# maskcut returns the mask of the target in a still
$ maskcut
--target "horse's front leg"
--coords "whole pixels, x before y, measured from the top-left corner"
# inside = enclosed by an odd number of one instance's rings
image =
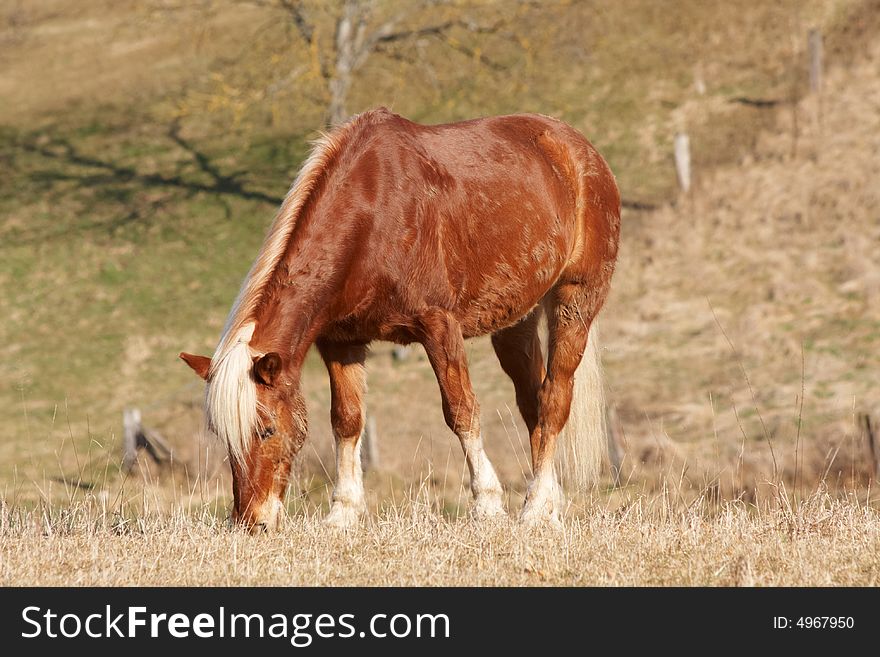
[[[420,318],[423,344],[439,384],[446,422],[459,438],[467,461],[474,498],[473,515],[479,519],[502,515],[506,513],[503,505],[501,484],[483,448],[478,405],[470,383],[462,332],[457,320],[445,310],[436,309]]]
[[[324,522],[330,525],[344,527],[356,525],[365,509],[365,501],[360,454],[360,438],[364,427],[365,417],[364,405],[366,345],[343,345],[318,341],[318,349],[328,369],[331,391],[331,421],[336,447],[336,468],[337,474],[330,511]]]

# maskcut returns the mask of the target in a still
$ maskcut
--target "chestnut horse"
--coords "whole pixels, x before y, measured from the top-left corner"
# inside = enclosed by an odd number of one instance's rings
[[[308,349],[316,344],[329,373],[337,475],[328,522],[341,526],[356,523],[365,506],[358,444],[364,426],[365,358],[371,340],[422,344],[439,383],[446,422],[460,440],[469,468],[474,517],[504,514],[501,485],[483,449],[478,406],[469,379],[464,339],[488,334],[504,371],[513,381],[518,406],[530,434],[533,480],[520,518],[527,522],[557,519],[558,493],[553,464],[558,436],[572,413],[564,452],[580,486],[595,478],[603,450],[603,406],[598,346],[587,334],[608,293],[618,249],[620,197],[612,172],[593,146],[573,128],[547,116],[527,114],[486,118],[424,127],[382,108],[359,115],[319,139],[282,204],[232,308],[214,357],[180,355],[207,383],[206,414],[208,425],[227,446],[233,476],[234,520],[252,529],[277,525],[294,457],[307,437],[306,410],[300,386],[301,369]],[[546,313],[549,334],[546,371],[538,330],[540,312]]]

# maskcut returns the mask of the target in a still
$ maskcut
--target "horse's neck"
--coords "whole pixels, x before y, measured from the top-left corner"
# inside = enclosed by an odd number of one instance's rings
[[[276,351],[288,354],[294,366],[299,366],[327,319],[327,307],[343,282],[331,273],[341,271],[349,252],[340,249],[340,240],[328,239],[327,227],[322,227],[320,218],[311,218],[307,224],[298,229],[284,256],[273,274],[257,313],[254,343],[264,351]],[[340,226],[334,223],[333,230],[338,235]]]

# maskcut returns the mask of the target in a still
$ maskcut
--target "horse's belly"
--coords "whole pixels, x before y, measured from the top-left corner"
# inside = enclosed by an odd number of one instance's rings
[[[517,266],[502,262],[498,263],[494,270],[484,276],[478,290],[461,298],[454,312],[466,338],[493,333],[519,321],[530,313],[557,281],[564,266],[564,261],[561,255],[546,257],[540,262],[522,262]]]
[[[551,194],[523,188],[520,183],[508,187],[509,195],[498,198],[497,202],[481,204],[479,198],[474,200],[474,208],[462,214],[458,222],[448,220],[443,227],[443,238],[439,247],[443,252],[445,278],[455,290],[455,314],[467,337],[492,333],[516,322],[529,313],[558,280],[572,251],[575,239],[573,211]]]

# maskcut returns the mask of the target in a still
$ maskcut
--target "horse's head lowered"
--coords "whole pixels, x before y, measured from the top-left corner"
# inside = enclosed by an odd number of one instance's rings
[[[276,306],[266,301],[273,289],[271,282],[277,270],[288,271],[281,265],[300,213],[338,147],[338,139],[330,135],[319,139],[281,206],[228,317],[224,333],[212,358],[181,353],[181,358],[207,382],[205,410],[208,425],[227,446],[233,476],[234,520],[252,529],[274,527],[279,519],[293,459],[306,438],[306,418],[305,405],[299,389],[299,379],[287,354],[279,354],[277,348],[261,348],[261,340],[253,343],[259,312]],[[271,344],[285,343],[278,335],[271,334],[270,324],[263,324],[263,334],[259,338]]]
[[[293,380],[282,356],[275,352],[254,355],[244,341],[229,350],[215,354],[214,359],[185,353],[179,355],[207,384],[206,399],[206,419],[209,427],[226,445],[232,472],[234,501],[233,520],[254,531],[275,528],[280,520],[293,459],[305,439],[305,412],[297,381]]]

